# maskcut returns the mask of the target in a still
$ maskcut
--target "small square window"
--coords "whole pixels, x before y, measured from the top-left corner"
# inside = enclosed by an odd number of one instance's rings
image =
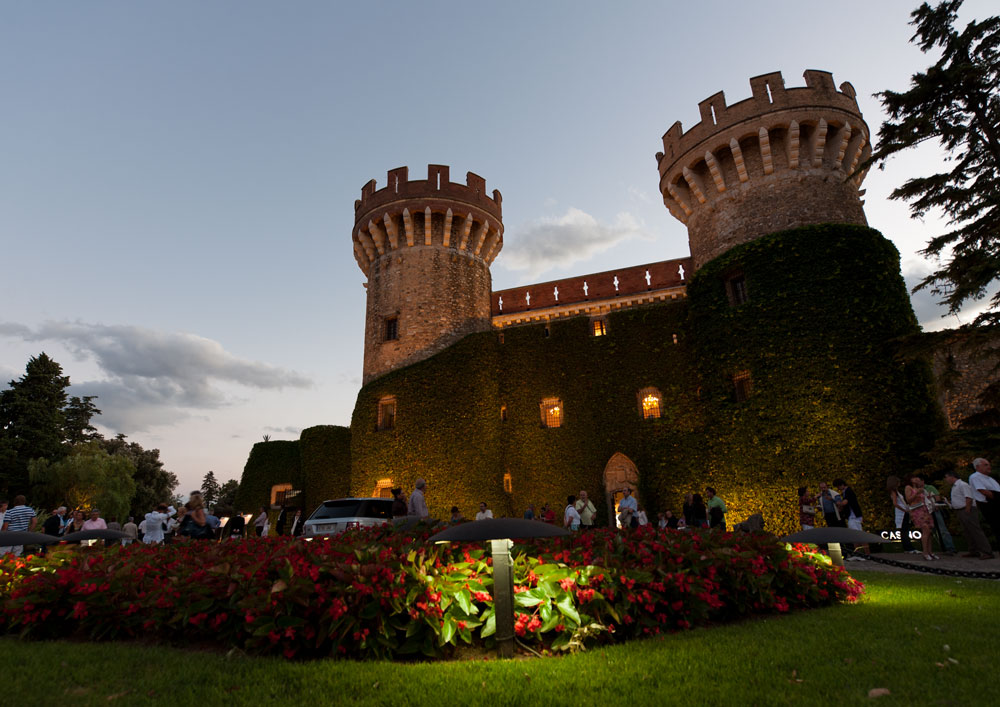
[[[738,306],[748,301],[748,295],[746,279],[744,273],[738,273],[729,277],[726,282],[727,293],[732,306]]]
[[[395,397],[388,397],[380,400],[378,404],[378,409],[377,430],[394,430],[396,409],[396,401]]]
[[[605,319],[593,319],[592,322],[592,332],[594,337],[605,336],[607,333],[607,325]]]
[[[391,317],[384,320],[384,340],[387,341],[398,340],[398,317]]]
[[[750,373],[747,369],[733,374],[732,379],[735,402],[743,402],[749,399],[752,392],[752,381]]]
[[[548,428],[554,428],[561,427],[564,414],[563,407],[560,398],[545,398],[540,404],[542,426]]]
[[[500,331],[498,335],[498,340],[499,344],[504,344],[504,332]]]

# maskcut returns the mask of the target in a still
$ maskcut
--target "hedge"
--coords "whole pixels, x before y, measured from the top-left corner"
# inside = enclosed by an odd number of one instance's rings
[[[303,481],[301,465],[299,441],[276,440],[256,443],[252,448],[244,469],[236,497],[236,510],[244,512],[254,511],[261,506],[270,504],[270,494],[273,484],[291,483],[294,488],[301,489]]]

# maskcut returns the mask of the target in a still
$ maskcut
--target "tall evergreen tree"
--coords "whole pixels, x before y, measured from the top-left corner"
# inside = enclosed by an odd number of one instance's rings
[[[210,470],[203,479],[201,486],[202,493],[206,506],[210,508],[215,505],[219,497],[221,488],[214,474],[214,471]]]
[[[950,169],[926,176],[915,176],[891,193],[891,198],[909,201],[912,215],[917,218],[939,208],[947,217],[950,230],[932,238],[922,253],[937,260],[939,267],[917,286],[942,297],[952,312],[957,312],[967,301],[983,299],[1000,277],[1000,17],[992,16],[980,22],[972,21],[962,31],[954,27],[962,0],[946,0],[933,6],[925,2],[910,14],[916,31],[911,39],[924,52],[941,52],[938,60],[925,71],[912,75],[909,90],[901,93],[887,90],[878,94],[889,117],[879,129],[879,144],[867,164],[883,166],[888,157],[934,138],[945,148]],[[976,318],[975,325],[1000,326],[1000,291],[990,299],[990,307]]]
[[[101,414],[101,410],[92,402],[98,396],[83,396],[83,398],[72,396],[64,410],[65,425],[64,426],[66,442],[72,445],[76,445],[102,437],[91,423],[92,416]]]
[[[239,486],[239,480],[231,479],[226,481],[221,485],[220,490],[219,497],[215,506],[232,510],[235,505],[236,496]]]
[[[0,488],[10,494],[28,492],[28,462],[33,459],[60,460],[69,451],[64,447],[66,390],[69,385],[69,377],[62,374],[62,367],[44,353],[29,360],[25,373],[19,380],[11,380],[8,388],[0,392]]]

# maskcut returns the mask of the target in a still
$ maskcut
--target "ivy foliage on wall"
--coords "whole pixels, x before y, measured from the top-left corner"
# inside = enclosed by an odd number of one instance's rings
[[[430,359],[383,376],[360,391],[352,423],[352,492],[367,495],[382,477],[410,489],[418,476],[428,480],[428,500],[434,515],[445,518],[453,504],[469,516],[483,499],[498,513],[519,515],[528,504],[549,503],[560,516],[567,495],[587,488],[599,509],[599,522],[606,522],[610,505],[604,502],[604,467],[617,451],[634,461],[640,476],[640,501],[651,513],[667,507],[679,512],[684,494],[713,485],[730,506],[730,524],[760,511],[771,531],[793,530],[797,525],[796,487],[844,476],[857,490],[874,525],[888,523],[888,504],[883,500],[885,475],[919,467],[919,454],[932,444],[942,423],[930,393],[929,368],[921,362],[897,363],[892,340],[917,330],[894,247],[874,230],[831,224],[777,233],[734,249],[700,269],[689,287],[687,299],[612,312],[607,318],[607,335],[596,337],[587,316],[505,329],[502,343],[495,332],[476,333]],[[660,419],[643,419],[638,392],[650,386],[661,392]],[[543,428],[539,403],[550,396],[562,400],[562,426]],[[378,400],[386,396],[396,397],[395,429],[376,431]],[[727,294],[727,278],[736,272],[745,278],[749,301],[733,307]],[[735,402],[732,374],[748,370],[752,391],[746,402]],[[511,493],[503,492],[503,474],[511,474]]]
[[[304,499],[303,506],[306,512],[310,513],[325,500],[345,497],[350,494],[350,450],[351,434],[349,428],[341,426],[322,425],[304,429],[300,436],[301,467]]]
[[[236,509],[243,512],[254,511],[262,505],[270,504],[271,486],[289,482],[294,488],[301,489],[303,482],[299,441],[276,440],[256,443],[252,448],[243,472],[236,498]]]

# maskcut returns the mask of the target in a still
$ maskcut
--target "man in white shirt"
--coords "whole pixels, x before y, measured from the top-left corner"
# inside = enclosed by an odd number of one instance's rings
[[[983,458],[978,458],[973,461],[974,473],[969,476],[969,483],[975,491],[974,498],[983,517],[989,525],[996,541],[1000,544],[1000,483],[991,475],[991,465],[989,461]]]
[[[476,521],[488,519],[492,519],[494,517],[491,510],[487,506],[486,502],[480,502],[480,510],[476,514],[475,519]]]
[[[160,504],[155,511],[146,514],[144,521],[145,527],[143,541],[146,544],[162,544],[164,540],[164,525],[176,512],[173,506],[168,506],[165,504]]]
[[[417,517],[422,520],[428,520],[429,514],[424,495],[424,491],[426,487],[426,483],[424,479],[420,478],[415,482],[415,489],[411,494],[408,504],[408,515]]]
[[[593,523],[596,512],[596,508],[593,503],[589,499],[587,491],[581,490],[574,506],[580,517],[580,523],[582,528],[587,529],[593,528]]]
[[[952,484],[950,498],[951,506],[955,511],[967,540],[969,552],[965,553],[963,557],[979,557],[983,559],[993,559],[993,553],[988,541],[980,526],[976,502],[974,498],[975,491],[971,486],[960,478],[955,471],[947,471],[944,479]]]

